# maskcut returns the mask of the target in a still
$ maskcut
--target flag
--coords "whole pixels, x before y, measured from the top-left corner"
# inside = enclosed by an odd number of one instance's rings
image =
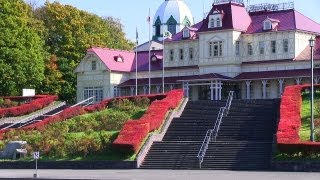
[[[150,23],[151,21],[151,19],[150,14],[147,18],[147,22]]]
[[[136,27],[136,44],[138,44],[139,35],[138,34],[138,29]]]
[[[172,39],[172,35],[169,31],[165,31],[164,33],[164,37],[170,39]]]

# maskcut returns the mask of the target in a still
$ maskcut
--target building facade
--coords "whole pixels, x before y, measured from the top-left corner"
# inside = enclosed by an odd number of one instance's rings
[[[162,93],[164,79],[164,91],[176,88],[183,88],[192,100],[217,100],[225,98],[230,90],[234,90],[236,98],[249,99],[267,99],[280,97],[285,87],[289,85],[310,83],[310,67],[311,49],[308,42],[311,37],[315,39],[314,55],[315,63],[315,83],[320,83],[320,29],[320,25],[294,9],[293,3],[252,5],[246,8],[242,0],[216,0],[206,18],[200,22],[193,25],[184,23],[183,28],[170,39],[165,39],[163,49],[148,47],[152,50],[150,56],[146,48],[141,48],[136,57],[134,51],[125,51],[102,48],[91,48],[75,71],[77,75],[77,99],[80,101],[94,95],[98,101],[104,98],[127,95],[134,95],[136,86],[136,66],[137,72],[138,94],[148,94],[150,86],[150,93]],[[172,8],[170,11],[160,10],[168,13],[166,17],[175,17]],[[155,18],[159,16],[157,11]]]

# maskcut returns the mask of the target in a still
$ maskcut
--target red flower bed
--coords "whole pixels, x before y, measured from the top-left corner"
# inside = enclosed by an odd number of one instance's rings
[[[319,152],[320,148],[320,143],[312,142],[302,142],[299,136],[299,132],[301,125],[301,108],[302,102],[301,91],[305,89],[310,87],[310,85],[298,85],[294,86],[290,86],[286,88],[281,99],[280,112],[280,121],[278,126],[277,137],[278,149],[282,152],[288,153],[299,152]]]
[[[51,103],[58,99],[58,97],[57,96],[45,95],[41,95],[39,96],[35,96],[33,100],[29,102],[16,107],[6,108],[0,109],[0,117],[15,117],[25,115],[41,109],[47,106]],[[20,98],[22,99],[26,97],[8,97],[8,99],[16,99]]]
[[[172,90],[166,94],[165,99],[153,101],[146,112],[139,120],[133,121],[129,121],[125,124],[116,140],[113,143],[113,147],[125,152],[134,153],[138,152],[143,141],[147,137],[148,133],[155,130],[160,128],[164,120],[168,110],[173,109],[177,107],[181,101],[183,97],[183,90]]]

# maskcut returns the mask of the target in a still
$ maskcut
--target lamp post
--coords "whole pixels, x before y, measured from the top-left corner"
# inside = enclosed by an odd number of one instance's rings
[[[311,98],[310,96],[311,100],[311,105],[310,103],[311,111],[311,122],[310,131],[311,129],[310,141],[314,142],[314,72],[313,74],[314,69],[313,50],[315,42],[315,40],[312,36],[311,39],[309,41],[309,45],[311,48]]]

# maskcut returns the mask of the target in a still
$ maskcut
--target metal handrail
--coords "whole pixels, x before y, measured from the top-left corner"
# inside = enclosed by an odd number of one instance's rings
[[[21,124],[29,121],[38,117],[42,116],[42,115],[47,113],[55,109],[60,108],[60,107],[65,105],[66,103],[64,102],[62,102],[52,108],[50,108],[46,110],[41,110],[40,112],[28,117],[21,120],[17,122],[13,123],[10,125],[6,127],[2,128],[3,129],[7,129],[14,126],[18,124],[20,124],[20,128],[21,126]]]
[[[90,105],[94,103],[94,100],[95,96],[93,96],[76,104],[71,106],[72,107],[78,106],[84,104],[86,104],[83,106],[87,106]],[[87,102],[89,103],[86,103]]]
[[[204,159],[206,152],[211,141],[212,140],[216,141],[222,120],[224,116],[228,116],[228,115],[231,105],[233,98],[234,91],[230,91],[228,97],[225,107],[222,107],[220,108],[218,116],[214,126],[214,129],[211,129],[207,130],[207,132],[197,156],[197,157],[199,160],[199,167],[201,168],[202,163]]]
[[[200,169],[204,158],[210,142],[213,131],[213,129],[209,129],[208,131],[207,129],[207,132],[202,144],[197,156],[197,158],[199,159],[199,163]]]
[[[230,91],[228,97],[225,108],[226,108],[226,111],[225,116],[228,116],[231,105],[231,104],[233,100],[234,91]]]

